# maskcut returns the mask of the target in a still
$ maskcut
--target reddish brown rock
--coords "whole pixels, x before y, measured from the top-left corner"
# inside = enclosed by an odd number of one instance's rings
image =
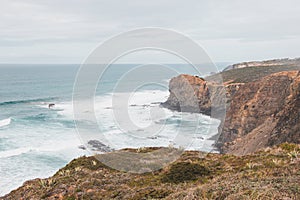
[[[251,153],[265,147],[276,145],[285,142],[289,142],[300,143],[300,123],[299,119],[300,101],[299,95],[300,91],[300,76],[298,71],[285,71],[272,74],[262,78],[255,82],[241,83],[233,83],[229,82],[223,84],[226,86],[207,81],[198,77],[187,75],[181,75],[172,79],[169,84],[170,90],[170,95],[167,101],[163,105],[169,108],[186,112],[199,112],[220,119],[222,122],[219,128],[219,139],[216,145],[222,153],[230,153],[240,155]],[[224,116],[225,110],[225,104],[227,108],[226,117]]]
[[[265,147],[286,142],[300,143],[300,120],[299,112],[300,108],[299,104],[300,73],[297,71],[292,71],[288,72],[281,72],[273,74],[263,78],[259,81],[255,82],[247,83],[240,88],[233,97],[231,101],[231,104],[226,114],[224,125],[219,138],[218,145],[222,153],[229,153],[241,155],[248,154]]]
[[[217,118],[221,118],[222,114],[224,114],[225,110],[226,97],[225,90],[223,85],[205,81],[204,79],[197,76],[193,76],[184,74],[171,79],[169,84],[169,88],[170,94],[168,100],[161,105],[170,109],[180,111],[187,112],[191,112],[202,113],[207,115],[211,115]]]
[[[163,104],[164,106],[174,110],[190,112],[201,112],[206,114],[210,114],[210,108],[211,104],[209,96],[209,89],[205,80],[201,78],[194,76],[183,74],[171,79],[169,86],[170,95],[167,101]]]

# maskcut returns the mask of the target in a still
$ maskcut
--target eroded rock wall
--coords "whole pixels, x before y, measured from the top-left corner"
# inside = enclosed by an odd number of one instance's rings
[[[181,75],[172,79],[169,84],[170,90],[170,95],[167,101],[163,105],[169,108],[181,111],[192,112],[200,112],[222,120],[219,130],[219,139],[216,145],[222,153],[230,153],[240,155],[248,154],[265,147],[287,142],[300,143],[300,113],[300,71],[285,71],[272,74],[262,78],[258,81],[246,83],[238,83],[221,85],[212,82],[208,82],[201,78],[188,75]],[[225,113],[225,106],[227,107],[226,116],[219,113]]]

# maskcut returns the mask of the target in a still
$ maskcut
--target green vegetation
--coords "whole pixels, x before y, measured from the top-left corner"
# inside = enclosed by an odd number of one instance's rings
[[[281,148],[285,151],[290,152],[294,150],[296,151],[300,151],[300,149],[298,145],[297,144],[289,143],[284,143],[280,145],[280,149]]]
[[[183,162],[179,162],[181,163],[178,163],[171,165],[169,170],[165,173],[162,176],[162,182],[179,183],[187,181],[192,181],[196,180],[200,177],[202,177],[206,176],[210,174],[210,171],[205,167],[197,163]]]
[[[280,66],[276,65],[274,66],[267,66],[253,67],[249,67],[231,70],[222,72],[218,74],[212,75],[205,78],[206,80],[217,81],[221,73],[224,82],[241,83],[245,83],[259,80],[261,78],[276,72],[287,71],[300,70],[300,69],[299,65],[286,65]]]

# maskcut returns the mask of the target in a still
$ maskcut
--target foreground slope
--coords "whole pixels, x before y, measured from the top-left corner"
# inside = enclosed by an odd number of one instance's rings
[[[226,199],[258,199],[300,199],[300,146],[298,145],[285,143],[271,149],[266,149],[250,155],[240,157],[232,155],[210,154],[205,154],[193,151],[187,151],[183,153],[180,159],[161,170],[152,173],[138,174],[133,174],[117,171],[105,166],[93,157],[82,157],[74,160],[51,177],[46,179],[37,179],[25,182],[23,186],[0,199],[4,200],[27,199],[66,199],[70,200],[75,199]],[[154,149],[143,149],[143,152],[155,150]],[[130,151],[142,152],[139,150],[131,149]]]

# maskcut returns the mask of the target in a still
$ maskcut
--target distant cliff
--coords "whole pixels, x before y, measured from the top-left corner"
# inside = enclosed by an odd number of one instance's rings
[[[272,61],[265,61],[257,62],[257,66],[252,66],[250,65],[246,67],[241,68],[237,68],[229,70],[226,70],[216,74],[205,77],[205,80],[213,82],[218,82],[220,81],[220,77],[222,77],[223,83],[226,85],[230,83],[244,83],[257,81],[262,78],[268,75],[279,72],[286,71],[299,71],[300,69],[300,58],[296,59],[288,64],[283,65],[283,63],[278,61],[277,66],[274,62],[272,65],[265,65],[264,62],[268,63]],[[262,65],[258,65],[258,63],[262,63]]]
[[[254,67],[234,69],[220,73],[224,79],[225,96],[226,116],[216,114],[213,116],[222,120],[219,130],[219,139],[216,145],[222,153],[230,153],[242,155],[254,152],[259,149],[281,143],[286,142],[291,142],[300,143],[300,99],[299,95],[300,91],[300,75],[299,71],[292,71],[296,69],[300,70],[300,66],[296,65],[289,66],[274,67],[258,66]],[[216,84],[217,75],[213,75],[205,78],[205,79],[193,76],[185,75],[181,75],[170,80],[170,95],[167,101],[163,105],[169,108],[179,110],[183,104],[183,108],[190,107],[181,111],[193,112],[197,112],[210,115],[213,109],[224,112],[224,101],[217,100],[219,95],[224,96],[220,84]],[[193,99],[192,103],[189,99]]]
[[[295,65],[299,65],[300,63],[300,58],[291,59],[289,58],[285,58],[283,59],[276,59],[264,61],[258,61],[244,62],[231,65],[225,68],[224,71],[228,71],[228,70],[244,68],[249,67],[264,67],[269,66],[267,67],[274,66],[282,66]]]

